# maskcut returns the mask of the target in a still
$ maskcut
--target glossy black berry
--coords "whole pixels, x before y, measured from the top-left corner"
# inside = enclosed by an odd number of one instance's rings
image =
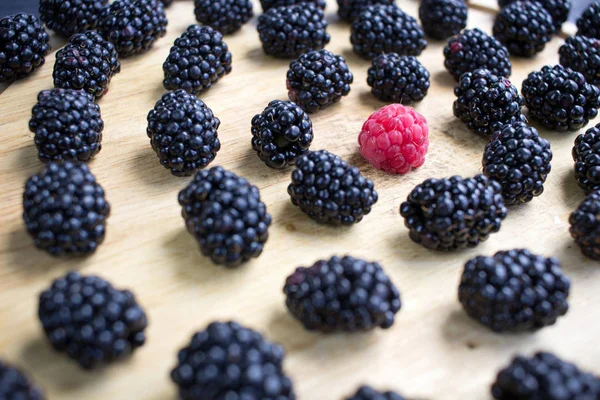
[[[395,0],[337,0],[338,6],[338,16],[343,20],[349,23],[354,22],[365,8],[369,6],[378,4],[385,5],[391,5],[395,3]]]
[[[588,194],[600,189],[600,124],[590,128],[584,133],[580,134],[576,139],[572,151],[572,156],[575,163],[574,172],[578,185]]]
[[[265,204],[261,200],[258,188],[250,183],[244,178],[238,176],[220,167],[214,167],[210,169],[199,171],[188,185],[179,194],[179,203],[182,207],[182,214],[188,230],[197,240],[204,255],[210,257],[214,263],[231,267],[237,266],[259,256],[268,238],[268,228],[271,223],[271,216],[267,212]]]
[[[460,33],[460,31],[466,27],[468,8],[466,3],[462,0],[423,0],[419,7],[419,17],[425,34],[430,37],[441,40],[449,38]]]
[[[303,324],[306,329],[325,332],[344,331],[349,332],[366,331],[378,328],[386,329],[393,326],[395,315],[401,308],[400,294],[378,262],[370,262],[348,256],[342,258],[334,256],[328,260],[320,260],[310,267],[299,267],[287,279],[283,290],[286,296],[286,305],[291,314]]]
[[[583,36],[572,36],[567,38],[564,44],[559,48],[560,64],[575,71],[582,73],[588,83],[596,86],[600,86],[600,40]]]
[[[144,332],[148,324],[148,320],[143,309],[137,302],[131,291],[116,289],[107,281],[97,276],[83,276],[75,272],[71,272],[66,275],[53,281],[52,285],[40,294],[39,301],[38,315],[47,337],[55,350],[66,353],[69,357],[77,361],[82,368],[91,369],[103,366],[130,356],[134,351],[145,343],[146,337]]]
[[[38,101],[32,110],[32,116],[29,122],[29,130],[35,134],[34,139],[37,148],[40,161],[47,163],[53,161],[59,162],[66,161],[88,161],[101,150],[102,133],[104,126],[99,105],[94,103],[93,96],[82,91],[66,89],[42,90],[38,95]]]
[[[453,112],[455,116],[464,122],[471,131],[483,136],[488,136],[500,129],[505,125],[520,121],[525,121],[525,117],[520,113],[524,101],[517,89],[508,79],[494,75],[489,70],[479,69],[463,75],[454,90],[457,99],[453,105]]]
[[[430,84],[430,72],[413,56],[400,56],[395,53],[385,53],[375,57],[372,61],[372,66],[368,69],[367,83],[371,88],[372,94],[377,98],[383,101],[395,103],[410,104],[421,101],[427,94]]]
[[[259,17],[257,30],[265,53],[278,57],[297,57],[306,52],[321,49],[330,41],[330,35],[326,32],[327,24],[323,10],[313,3],[304,3],[295,5],[271,8]]]
[[[120,64],[116,50],[112,43],[103,39],[98,33],[91,31],[73,35],[69,40],[68,44],[57,52],[53,73],[54,85],[58,88],[84,90],[98,99],[108,92],[111,78],[120,71]]]
[[[344,399],[346,400],[404,400],[404,397],[403,397],[397,393],[392,391],[380,392],[369,386],[361,386],[354,395],[353,395]]]
[[[344,57],[323,49],[302,54],[297,60],[291,62],[287,75],[286,84],[289,98],[309,113],[321,110],[339,101],[350,92],[350,86],[353,81],[353,75],[350,71]]]
[[[544,189],[543,185],[551,169],[552,152],[548,140],[540,137],[537,130],[521,121],[505,125],[499,130],[494,133],[485,148],[482,164],[484,174],[500,183],[505,204],[509,205],[525,203],[542,194]]]
[[[105,197],[104,191],[86,165],[81,163],[65,162],[61,164],[49,163],[41,173],[32,176],[27,180],[23,197],[23,217],[27,230],[34,240],[36,246],[54,256],[72,255],[79,256],[93,253],[104,240],[106,220],[110,213],[110,206]]]
[[[290,6],[298,4],[311,3],[315,4],[318,8],[325,9],[326,7],[326,0],[260,0],[261,5],[264,13],[270,9],[276,7],[286,6]]]
[[[197,94],[207,90],[221,78],[232,71],[232,57],[227,45],[223,40],[223,35],[219,32],[208,26],[191,25],[174,43],[166,60],[163,65],[164,77],[163,85],[168,90],[182,89],[191,94]]]
[[[0,360],[0,399],[7,400],[44,400],[45,397],[42,391],[19,369]]]
[[[12,15],[0,19],[0,82],[10,82],[24,77],[30,74],[45,63],[45,57],[50,53],[49,36],[38,18],[32,15],[23,13]]]
[[[495,38],[476,28],[477,29],[468,29],[450,39],[447,45],[444,49],[444,66],[454,78],[458,81],[463,74],[467,72],[471,72],[478,69],[487,69],[496,76],[508,78],[511,74],[512,66],[510,62],[508,50]]]
[[[570,226],[570,233],[582,252],[585,256],[595,260],[600,260],[600,192],[592,192],[587,196],[570,216],[569,220]]]
[[[358,18],[352,23],[350,39],[355,53],[364,58],[371,59],[383,53],[393,52],[402,55],[419,55],[427,45],[423,31],[415,19],[404,12],[395,5],[373,5],[363,9]]]
[[[600,103],[600,89],[586,82],[585,77],[580,73],[559,65],[554,66],[544,66],[541,70],[530,73],[523,83],[522,92],[528,111],[528,116],[532,119],[539,122],[547,128],[558,131],[573,131],[584,127],[592,119],[596,117]]]
[[[346,163],[339,157],[325,150],[310,152],[297,160],[295,169],[292,173],[292,183],[287,187],[292,203],[317,222],[335,225],[350,225],[360,222],[364,216],[370,213],[372,206],[378,201],[378,195],[371,180],[361,175],[359,169]]]
[[[144,53],[150,50],[156,40],[166,35],[167,20],[163,4],[156,0],[116,0],[101,12],[98,28],[103,37],[113,43],[120,57],[127,57]]]
[[[566,22],[571,8],[571,0],[531,0],[536,1],[551,15],[553,22],[555,34],[556,33],[560,32],[563,23]],[[501,8],[520,0],[498,0],[498,3]]]
[[[253,8],[251,0],[194,0],[196,20],[203,25],[209,26],[224,34],[229,34],[237,31],[247,22],[253,17]]]
[[[596,1],[588,6],[584,11],[576,22],[577,28],[578,28],[577,35],[581,36],[585,36],[591,38],[600,39],[600,2]]]
[[[447,251],[477,246],[481,242],[487,240],[490,234],[498,232],[507,213],[501,193],[501,187],[499,183],[482,175],[477,175],[472,178],[462,178],[458,176],[441,179],[428,179],[414,188],[409,195],[407,199],[400,207],[400,214],[404,218],[411,239],[427,248],[438,250]]]
[[[40,0],[39,11],[41,20],[45,23],[48,28],[67,38],[76,33],[79,33],[96,28],[101,11],[108,5],[109,0]]]

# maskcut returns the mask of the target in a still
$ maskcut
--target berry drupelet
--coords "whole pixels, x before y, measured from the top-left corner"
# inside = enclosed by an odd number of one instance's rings
[[[214,263],[230,267],[234,267],[259,256],[268,238],[268,228],[271,223],[271,216],[267,212],[265,204],[261,200],[258,188],[250,184],[247,180],[219,167],[214,167],[208,170],[199,171],[188,185],[179,194],[179,203],[182,207],[182,214],[188,230],[197,240],[204,255],[210,257]]]
[[[98,28],[103,37],[113,43],[120,57],[129,57],[147,52],[153,45],[155,41],[166,34],[167,20],[162,3],[155,0],[116,0],[101,12]]]
[[[490,141],[485,148],[483,159],[483,173],[491,179],[498,181],[502,187],[502,194],[506,205],[526,203],[532,200],[534,196],[542,195],[544,189],[543,185],[551,169],[552,152],[548,140],[540,137],[537,130],[521,121],[505,125],[493,134]]]
[[[355,21],[363,10],[367,7],[373,5],[381,4],[382,5],[393,5],[395,2],[395,0],[337,0],[338,6],[338,16],[343,20],[349,23],[351,23]]]
[[[220,121],[203,101],[181,89],[176,91],[164,94],[147,116],[148,125],[147,134],[151,141],[151,146],[158,156],[161,164],[176,176],[191,176],[198,170],[205,167],[213,161],[221,147],[217,132]]]
[[[597,399],[600,395],[600,382],[596,376],[581,370],[575,365],[560,359],[551,353],[540,352],[531,357],[517,356],[512,360],[511,364],[499,372],[491,390],[493,397],[498,400],[528,399],[533,400],[590,400]]]
[[[308,151],[313,139],[313,129],[311,120],[305,112],[293,102],[288,101],[272,100],[261,114],[255,115],[251,121],[252,147],[262,161],[271,168],[284,168],[295,163],[297,159]]]
[[[564,44],[559,48],[560,64],[565,67],[583,74],[587,82],[596,86],[600,86],[600,40],[583,36],[572,36],[567,38]]]
[[[423,31],[414,18],[405,13],[395,5],[374,5],[365,8],[353,23],[351,29],[351,41],[354,51],[360,56],[367,59],[372,59],[380,54],[393,52],[402,55],[419,55],[427,45]]]
[[[202,24],[209,26],[226,35],[237,31],[254,16],[253,7],[251,0],[194,0],[196,20]]]
[[[448,251],[476,246],[487,239],[491,234],[499,231],[502,220],[506,217],[507,211],[502,197],[500,184],[482,175],[477,175],[472,178],[462,178],[458,176],[441,179],[429,179],[418,185],[412,190],[407,199],[400,207],[400,214],[405,220],[405,225],[410,231],[409,235],[414,242],[422,244],[426,248],[444,251]]]
[[[582,14],[578,20],[577,18],[576,25],[578,29],[577,35],[581,36],[585,36],[591,38],[600,39],[600,2],[596,1],[590,5]]]
[[[343,57],[323,49],[302,54],[297,60],[291,62],[287,75],[286,84],[289,98],[309,113],[321,110],[339,101],[350,92],[350,85],[353,81],[353,75],[350,71]]]
[[[53,74],[54,84],[56,88],[83,90],[98,99],[108,92],[109,85],[112,77],[120,71],[120,64],[116,50],[112,43],[103,39],[98,33],[91,31],[73,35],[69,40],[68,44],[57,52]]]
[[[346,398],[345,400],[404,400],[404,397],[395,392],[390,391],[384,392],[380,392],[369,386],[361,386],[354,395]]]
[[[330,41],[330,35],[326,32],[327,24],[323,10],[313,3],[304,3],[296,5],[271,8],[259,17],[257,29],[265,53],[278,57],[297,57],[306,52],[321,49]]]
[[[335,225],[350,225],[360,222],[364,216],[371,212],[371,207],[378,201],[378,195],[371,180],[361,175],[357,167],[350,166],[339,157],[324,150],[308,152],[297,160],[295,169],[292,173],[292,183],[287,187],[292,203],[317,222]]]
[[[44,65],[46,56],[50,53],[49,36],[38,18],[32,15],[23,13],[12,15],[0,19],[0,82],[10,82],[25,77]]]
[[[440,40],[446,39],[460,33],[460,31],[466,27],[468,8],[466,4],[463,0],[423,0],[420,5],[419,10],[419,17],[423,26],[424,31],[427,36]]]
[[[395,53],[385,53],[375,57],[372,61],[372,66],[368,69],[367,83],[371,88],[372,94],[380,100],[388,102],[407,104],[411,104],[422,100],[427,94],[430,84],[430,72],[413,56],[400,56]]]
[[[525,121],[525,117],[520,113],[524,101],[517,89],[508,79],[496,76],[488,70],[479,69],[474,71],[463,74],[454,90],[457,99],[453,105],[453,112],[455,116],[464,122],[471,131],[483,136],[488,136],[500,129],[504,125],[519,121]]]
[[[106,220],[110,213],[110,206],[105,197],[104,191],[85,164],[66,162],[62,164],[49,163],[41,173],[32,176],[27,180],[23,197],[23,217],[28,232],[34,239],[36,246],[54,256],[73,255],[78,256],[87,255],[95,251],[104,240]]]
[[[7,400],[44,400],[45,397],[42,391],[20,370],[0,360],[0,399]]]
[[[535,0],[549,13],[552,18],[555,32],[556,33],[560,32],[563,23],[567,20],[571,7],[571,0]],[[498,0],[499,8],[503,8],[515,2],[521,0]],[[526,1],[531,1],[529,0],[523,0]]]
[[[66,37],[89,30],[95,29],[98,23],[99,16],[104,7],[108,5],[108,0],[40,0],[39,10],[41,19],[49,29],[53,30],[59,34]]]
[[[600,192],[592,192],[587,196],[570,216],[569,220],[570,226],[570,233],[585,256],[595,260],[600,260]]]
[[[290,6],[298,4],[304,4],[311,3],[324,10],[326,7],[326,0],[260,0],[260,3],[264,12],[266,12],[270,9],[276,7],[286,6]]]
[[[400,292],[390,280],[379,263],[366,261],[348,256],[342,258],[334,256],[328,260],[320,260],[310,267],[299,267],[287,279],[283,290],[286,296],[286,305],[292,315],[300,321],[306,329],[327,332],[344,331],[349,332],[368,331],[379,327],[385,329],[393,326],[395,315],[401,308]]]
[[[471,72],[478,69],[487,69],[493,74],[499,77],[504,77],[508,78],[511,74],[512,66],[510,62],[508,50],[495,38],[476,28],[477,29],[468,29],[450,39],[443,52],[445,57],[444,66],[454,78],[458,81],[463,74],[467,72]]]
[[[572,152],[572,156],[575,163],[575,177],[580,187],[588,194],[600,189],[600,123],[594,127],[589,128],[586,132],[581,134],[576,138]]]
[[[458,298],[467,314],[480,323],[497,332],[512,332],[533,331],[555,324],[557,318],[566,314],[569,307],[567,301],[570,289],[570,282],[564,275],[559,262],[556,258],[547,258],[533,254],[529,250],[518,249],[498,252],[492,257],[478,256],[468,261],[465,265],[458,290]]]
[[[574,131],[584,127],[592,119],[596,117],[600,103],[600,89],[586,82],[585,77],[580,73],[559,65],[554,66],[544,66],[541,70],[530,73],[527,78],[523,81],[522,92],[527,107],[529,111],[528,115],[532,119],[539,122],[547,128],[557,131]]]
[[[223,35],[219,32],[208,26],[191,25],[174,43],[166,60],[163,65],[164,77],[163,85],[168,90],[182,89],[191,94],[197,94],[207,90],[221,78],[232,71],[232,57],[227,45],[223,40]]]
[[[554,32],[554,27],[552,18],[548,12],[536,1],[517,1],[502,9],[496,18],[493,28],[493,33],[494,37],[507,47],[510,54],[518,56],[531,57],[540,52],[545,48],[546,43],[550,41]]]
[[[145,343],[146,337],[144,331],[149,323],[144,311],[131,291],[115,289],[108,281],[96,276],[83,276],[75,272],[71,272],[53,282],[51,286],[40,294],[39,301],[38,315],[44,330],[54,349],[60,352],[64,352],[84,369],[97,368],[130,356],[134,351]]]
[[[39,160],[45,163],[53,161],[59,162],[66,161],[88,161],[101,150],[102,133],[104,126],[99,106],[93,102],[93,96],[82,91],[66,89],[42,90],[38,95],[38,101],[32,110],[32,115],[29,125],[29,130],[35,134],[34,141],[38,150]]]

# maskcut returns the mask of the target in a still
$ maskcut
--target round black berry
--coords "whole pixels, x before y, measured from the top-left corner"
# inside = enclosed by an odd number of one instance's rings
[[[580,73],[559,65],[554,66],[545,66],[541,70],[530,73],[523,83],[522,88],[522,94],[529,112],[528,114],[530,118],[539,122],[547,128],[558,131],[573,131],[581,128],[588,124],[589,120],[596,117],[600,103],[600,89],[586,82],[585,77]]]
[[[39,161],[46,163],[53,161],[88,161],[101,150],[102,133],[104,126],[99,105],[94,103],[93,96],[82,91],[66,89],[42,90],[38,95],[38,101],[32,110],[32,115],[29,125],[29,130],[35,134],[34,141],[38,150]]]
[[[289,98],[309,113],[323,109],[339,101],[350,92],[350,85],[353,81],[353,75],[350,71],[344,58],[323,49],[302,54],[297,60],[291,62],[287,75],[286,84]]]
[[[40,0],[39,11],[41,20],[45,23],[48,28],[55,31],[63,36],[68,37],[76,33],[79,33],[96,28],[101,11],[108,5],[109,0]]]
[[[45,397],[42,391],[20,370],[0,360],[0,399],[7,400],[44,400]]]
[[[288,6],[299,4],[311,3],[322,9],[326,8],[326,0],[260,0],[261,5],[264,13],[270,9],[275,7]]]
[[[580,187],[588,194],[600,189],[600,123],[594,127],[589,128],[586,132],[581,134],[576,138],[574,146],[572,150],[572,156],[575,163],[574,172],[575,170],[575,177]]]
[[[219,32],[208,26],[191,25],[174,43],[166,60],[163,65],[164,77],[163,85],[168,90],[182,89],[191,94],[197,94],[208,89],[222,77],[232,71],[232,57],[227,45],[223,40],[223,35]]]
[[[265,53],[278,57],[297,57],[305,52],[322,49],[330,40],[330,35],[326,32],[327,24],[323,10],[313,3],[304,3],[296,5],[276,7],[270,9],[259,17],[257,30]]]
[[[354,395],[346,398],[345,400],[404,400],[404,397],[395,392],[390,391],[384,392],[380,392],[369,386],[361,386]]]
[[[291,198],[292,203],[317,222],[335,225],[350,225],[360,222],[364,216],[370,213],[372,206],[378,201],[378,195],[371,180],[361,175],[359,169],[349,165],[338,156],[323,150],[310,152],[297,160],[295,169],[292,173],[292,181],[288,187],[288,193]]]
[[[377,98],[383,101],[396,103],[409,104],[421,101],[427,94],[430,84],[430,72],[413,56],[400,56],[395,53],[385,53],[375,57],[372,61],[372,65],[368,71],[367,82],[371,89],[372,94]]]
[[[27,180],[23,197],[23,217],[28,232],[34,239],[36,246],[54,256],[71,255],[86,255],[95,251],[104,240],[106,220],[110,213],[110,206],[105,197],[104,191],[85,164],[66,162],[62,164],[49,163],[41,173],[32,176]]]
[[[567,20],[571,7],[571,0],[533,0],[538,2],[551,16],[553,21],[554,29],[555,33],[561,32],[560,31],[563,23]],[[501,8],[520,0],[498,0],[498,3]],[[523,0],[528,1],[530,0]]]
[[[567,68],[577,71],[583,74],[587,82],[596,86],[600,86],[600,40],[583,36],[572,36],[567,38],[564,44],[559,48],[560,64]]]
[[[595,260],[600,260],[600,192],[591,192],[570,216],[569,220],[570,226],[570,233],[585,256]]]
[[[237,31],[247,22],[253,17],[253,8],[251,0],[195,0],[195,14],[197,21],[204,25],[210,26],[223,34],[229,34]]]
[[[354,22],[365,8],[369,6],[379,4],[386,5],[390,5],[394,4],[395,0],[337,0],[338,6],[338,16],[343,20],[350,23]]]
[[[24,77],[30,74],[45,63],[45,56],[49,54],[51,50],[49,43],[49,36],[38,18],[32,15],[23,13],[12,15],[0,19],[0,82],[10,82]]]
[[[591,38],[600,39],[600,2],[597,1],[591,4],[590,4],[588,8],[584,10],[579,19],[577,19],[576,23],[578,30],[577,35],[581,36],[585,36]]]
[[[312,267],[299,267],[287,278],[284,288],[287,309],[309,330],[318,330],[324,332],[344,331],[351,332],[372,330],[379,327],[385,329],[393,326],[395,315],[401,308],[400,292],[389,279],[379,263],[366,261],[348,256],[342,258],[338,257],[317,261]]]
[[[462,0],[423,0],[419,7],[419,17],[423,26],[424,31],[426,35],[435,39],[443,40],[458,34],[466,27],[468,7],[466,3]]]
[[[410,237],[414,242],[422,244],[425,248],[447,251],[477,246],[481,242],[487,240],[490,234],[498,232],[507,213],[501,193],[501,187],[499,183],[482,175],[465,179],[458,176],[441,179],[429,179],[418,185],[412,190],[407,199],[400,207],[400,214],[405,220],[405,225],[410,231]]]

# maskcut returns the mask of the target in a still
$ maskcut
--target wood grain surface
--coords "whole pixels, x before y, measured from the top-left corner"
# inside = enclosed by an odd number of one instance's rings
[[[370,63],[352,54],[348,26],[338,21],[332,0],[327,10],[332,40],[327,49],[345,56],[355,77],[351,93],[338,104],[312,116],[316,138],[311,149],[327,149],[343,157],[375,182],[380,198],[370,214],[354,227],[343,229],[318,225],[291,205],[286,190],[292,172],[267,169],[250,148],[250,119],[274,99],[286,99],[285,76],[289,62],[264,56],[256,31],[256,18],[226,40],[233,54],[233,71],[201,97],[222,121],[219,134],[223,146],[214,163],[246,177],[259,188],[273,220],[263,256],[236,271],[215,267],[201,255],[193,238],[185,230],[176,195],[189,179],[176,178],[160,165],[146,135],[146,115],[164,92],[162,65],[175,38],[194,22],[192,2],[176,2],[167,12],[169,19],[168,34],[147,54],[122,61],[122,72],[113,79],[109,93],[99,102],[105,123],[103,149],[90,165],[112,206],[106,240],[94,256],[83,259],[55,259],[36,249],[23,226],[21,199],[25,179],[42,168],[27,125],[38,91],[52,87],[53,53],[38,73],[5,89],[0,101],[0,357],[26,369],[51,399],[174,399],[177,391],[168,376],[179,348],[210,321],[234,319],[267,335],[287,349],[286,369],[293,379],[298,399],[340,399],[364,383],[397,391],[416,399],[487,399],[497,370],[508,363],[514,354],[546,350],[600,373],[599,324],[595,319],[600,311],[600,266],[582,257],[568,233],[568,215],[584,197],[572,176],[571,146],[577,133],[555,133],[540,129],[541,134],[551,141],[554,157],[544,194],[527,205],[511,208],[500,232],[475,249],[449,254],[435,253],[411,242],[397,209],[413,187],[428,177],[469,176],[480,172],[484,140],[471,134],[452,114],[454,81],[443,67],[443,42],[432,41],[419,58],[431,73],[431,90],[423,102],[415,106],[429,121],[431,146],[424,167],[405,176],[392,176],[371,168],[358,153],[357,137],[364,119],[384,104],[371,96],[365,77]],[[148,342],[128,361],[94,372],[83,372],[63,354],[55,353],[45,339],[36,315],[38,293],[69,269],[102,276],[122,288],[132,288],[149,315]],[[554,326],[533,334],[497,335],[467,319],[457,300],[457,286],[464,262],[472,257],[520,247],[560,259],[573,284],[569,313]],[[310,265],[316,260],[346,254],[380,261],[401,291],[403,306],[392,329],[352,335],[308,333],[286,311],[282,289],[285,277],[300,265]],[[513,58],[513,80],[519,87],[529,71],[558,62],[557,50],[563,39],[555,38],[540,55],[530,60]],[[491,31],[493,15],[479,7],[470,10],[469,26]],[[416,17],[418,3],[400,0],[401,8]],[[54,39],[55,50],[62,41]]]

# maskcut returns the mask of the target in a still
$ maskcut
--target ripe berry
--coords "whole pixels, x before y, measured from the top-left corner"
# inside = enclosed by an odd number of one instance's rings
[[[383,101],[406,104],[411,104],[422,100],[427,94],[430,84],[430,75],[428,70],[413,56],[400,56],[395,53],[385,53],[375,57],[372,61],[372,65],[368,71],[367,84],[372,87],[372,92],[375,97]]]
[[[570,226],[570,233],[582,252],[585,256],[595,260],[600,260],[600,192],[592,192],[587,196],[570,216],[569,220]]]
[[[98,23],[99,16],[102,11],[108,4],[109,0],[40,0],[39,10],[41,19],[46,25],[50,29],[55,31],[62,36],[69,37],[73,34],[95,29]]]
[[[600,124],[590,128],[583,133],[577,136],[572,151],[572,156],[575,163],[574,170],[576,179],[579,186],[588,194],[600,189]]]
[[[458,34],[466,27],[468,7],[466,3],[462,0],[423,0],[419,7],[419,15],[425,34],[435,39],[443,40]]]
[[[560,64],[575,71],[582,73],[588,83],[596,86],[600,86],[600,40],[583,36],[572,36],[567,38],[564,44],[559,48]]]
[[[19,369],[4,362],[0,361],[0,399],[7,400],[44,400],[45,398],[43,392]]]
[[[196,20],[205,26],[209,26],[225,35],[238,31],[241,27],[253,17],[253,8],[251,0],[194,0]]]

